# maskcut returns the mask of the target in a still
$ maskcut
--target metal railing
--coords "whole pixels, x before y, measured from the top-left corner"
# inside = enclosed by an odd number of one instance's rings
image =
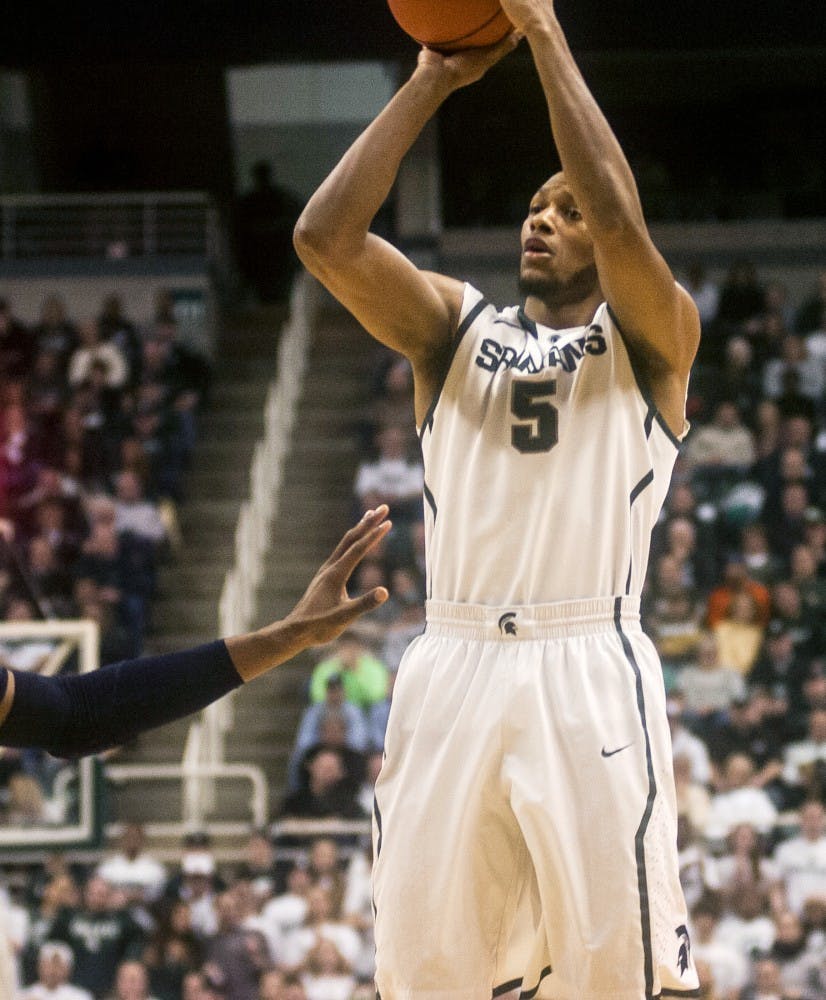
[[[190,255],[201,256],[217,264],[223,259],[223,245],[218,210],[205,192],[142,192],[121,194],[12,195],[0,197],[0,261],[15,261],[55,258],[98,258],[112,260],[153,257],[161,255]]]

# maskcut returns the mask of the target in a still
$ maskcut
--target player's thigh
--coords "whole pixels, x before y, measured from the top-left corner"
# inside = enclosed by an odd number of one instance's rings
[[[386,741],[386,757],[376,787],[374,821],[374,898],[376,910],[377,985],[383,997],[431,992],[462,996],[491,990],[496,956],[508,911],[514,911],[520,888],[518,873],[525,860],[524,846],[501,782],[501,692],[494,660],[488,660],[481,645],[440,641],[419,643],[414,655],[403,662],[397,682]]]
[[[532,699],[525,699],[524,710],[528,719],[512,764],[512,803],[537,874],[552,971],[547,986],[552,997],[641,997],[653,985],[662,952],[677,958],[679,942],[674,932],[685,921],[676,868],[675,831],[672,818],[673,782],[662,756],[668,743],[660,731],[665,722],[656,688],[659,683],[643,653],[639,661],[619,640],[585,638],[557,651],[540,676]]]

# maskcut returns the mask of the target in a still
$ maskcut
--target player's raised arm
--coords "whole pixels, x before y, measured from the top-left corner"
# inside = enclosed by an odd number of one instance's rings
[[[309,201],[295,228],[294,244],[302,263],[326,286],[375,338],[406,355],[412,362],[416,379],[416,414],[421,417],[430,401],[431,379],[435,384],[443,357],[449,347],[461,304],[462,286],[458,281],[419,271],[403,254],[384,240],[369,232],[373,219],[390,192],[402,160],[428,122],[451,92],[480,78],[487,69],[515,46],[516,37],[509,37],[496,46],[445,56],[422,49],[414,72],[378,116],[359,137]]]
[[[677,286],[668,266],[650,240],[633,175],[618,142],[575,63],[550,0],[501,0],[504,11],[529,42],[549,107],[552,131],[567,182],[595,245],[595,257],[602,291],[625,333],[649,371],[656,403],[673,431],[681,434],[686,380],[699,342],[699,318],[690,297]]]
[[[383,504],[348,531],[316,574],[296,607],[285,618],[257,631],[172,654],[123,661],[86,674],[55,678],[0,669],[0,746],[38,746],[60,757],[72,757],[99,751],[128,742],[138,734],[196,712],[247,681],[274,668],[310,646],[329,642],[362,614],[377,607],[387,599],[387,591],[380,587],[356,598],[349,598],[345,585],[357,564],[389,532],[388,509]]]

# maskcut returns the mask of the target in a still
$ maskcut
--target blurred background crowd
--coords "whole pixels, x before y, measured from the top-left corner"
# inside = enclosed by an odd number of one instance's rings
[[[781,284],[764,282],[748,260],[739,260],[720,283],[707,278],[699,264],[680,277],[701,310],[704,334],[687,401],[691,424],[653,540],[641,614],[662,658],[677,781],[682,871],[705,996],[725,1000],[826,1000],[826,310],[826,272],[804,300],[792,302]],[[397,669],[406,646],[424,629],[423,471],[413,419],[411,372],[406,360],[379,348],[370,364],[376,379],[353,428],[362,448],[351,499],[353,517],[379,502],[388,502],[395,527],[381,548],[358,569],[352,591],[387,585],[391,599],[322,652],[307,683],[305,708],[293,742],[284,797],[270,819],[329,819],[362,823],[328,836],[284,836],[277,827],[250,831],[242,863],[219,864],[205,832],[185,838],[174,861],[162,863],[147,850],[140,825],[128,823],[117,849],[95,865],[72,865],[57,853],[44,865],[8,867],[4,875],[25,998],[29,1000],[218,1000],[344,1000],[371,995],[370,843],[365,834]],[[37,328],[22,327],[8,302],[0,302],[2,605],[5,620],[86,615],[102,625],[102,662],[139,653],[150,630],[154,573],[158,560],[175,559],[175,520],[201,407],[208,404],[210,364],[179,339],[168,302],[161,295],[150,327],[139,330],[110,299],[93,321],[77,323],[50,297]],[[25,824],[48,797],[49,759],[6,751],[0,760],[5,822]],[[4,664],[38,670],[53,651],[47,643],[22,642],[0,649]]]

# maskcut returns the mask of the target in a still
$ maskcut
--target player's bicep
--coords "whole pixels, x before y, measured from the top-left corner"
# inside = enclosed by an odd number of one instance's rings
[[[698,347],[700,331],[699,317],[696,308],[687,293],[677,284],[669,267],[644,230],[602,241],[594,248],[602,291],[616,316],[625,335],[640,352],[663,368],[681,376],[687,376]]]
[[[460,282],[423,272],[390,243],[373,234],[369,234],[356,252],[316,255],[312,251],[302,254],[303,263],[353,315],[370,334],[382,343],[415,361],[441,349],[450,341],[460,306],[463,287]]]

